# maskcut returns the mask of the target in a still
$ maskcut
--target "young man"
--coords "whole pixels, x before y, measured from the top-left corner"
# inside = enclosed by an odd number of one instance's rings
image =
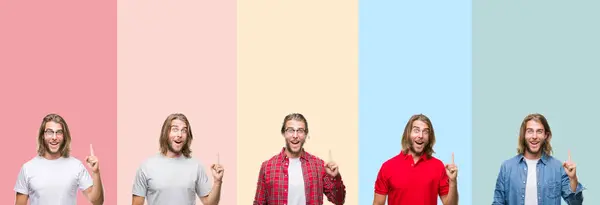
[[[192,130],[189,122],[186,116],[178,113],[169,115],[163,124],[160,139],[160,153],[148,159],[141,165],[137,171],[133,186],[133,194],[132,205],[143,205],[146,199],[149,205],[169,205],[173,204],[190,205],[196,204],[196,194],[204,205],[215,205],[219,202],[224,169],[218,164],[212,164],[211,171],[215,182],[212,186],[202,164],[191,157],[191,151],[190,146],[193,139]]]
[[[402,205],[406,204],[415,205],[436,205],[438,194],[444,205],[458,205],[457,177],[458,169],[454,162],[454,154],[452,154],[452,163],[445,165],[436,158],[431,155],[434,153],[433,147],[435,143],[435,134],[431,121],[425,115],[419,114],[411,117],[407,123],[402,136],[402,150],[400,154],[386,161],[381,167],[375,183],[374,205],[384,205],[388,196],[388,205]]]
[[[93,150],[90,144],[90,150],[91,154],[85,159],[92,172],[92,177],[88,172],[82,163],[78,160],[70,156],[70,148],[71,136],[66,121],[60,116],[56,114],[48,114],[42,121],[37,139],[38,145],[38,155],[23,165],[19,174],[14,190],[16,193],[16,205],[25,205],[30,201],[32,205],[75,205],[76,201],[77,189],[81,190],[90,203],[97,205],[103,204],[104,199],[98,159],[93,153]]]
[[[323,204],[323,195],[326,195],[329,201],[337,205],[344,204],[346,191],[337,165],[333,162],[326,163],[319,158],[306,152],[303,147],[307,135],[309,131],[307,122],[305,118],[302,114],[295,113],[285,116],[281,129],[281,133],[284,138],[285,146],[280,153],[274,156],[270,159],[262,163],[258,179],[255,197],[253,205],[319,205]]]
[[[519,135],[518,144],[517,155],[503,162],[500,169],[496,184],[494,196],[493,205],[512,205],[523,204],[527,205],[550,204],[560,204],[561,196],[570,205],[579,205],[583,203],[582,186],[578,181],[576,173],[576,165],[571,161],[570,152],[568,161],[562,163],[558,160],[551,156],[552,152],[552,148],[550,141],[552,137],[552,133],[546,118],[540,114],[529,114],[522,122]]]

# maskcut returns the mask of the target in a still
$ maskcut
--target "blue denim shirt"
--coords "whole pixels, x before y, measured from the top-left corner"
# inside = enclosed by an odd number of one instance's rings
[[[561,205],[561,195],[568,205],[581,205],[583,201],[583,197],[582,193],[583,187],[580,182],[577,186],[576,192],[573,192],[570,187],[570,181],[560,161],[552,157],[544,154],[538,162],[536,167],[537,173],[537,193],[539,205]],[[525,189],[527,178],[527,170],[528,168],[523,155],[518,155],[502,163],[495,188],[493,205],[524,205],[525,201]]]

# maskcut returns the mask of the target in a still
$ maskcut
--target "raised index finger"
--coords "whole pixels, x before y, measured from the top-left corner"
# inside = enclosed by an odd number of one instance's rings
[[[569,149],[568,154],[568,161],[571,162],[571,152]]]
[[[91,143],[90,145],[90,156],[95,156],[94,153],[93,147]]]
[[[451,159],[451,164],[454,164],[454,152],[452,152]]]

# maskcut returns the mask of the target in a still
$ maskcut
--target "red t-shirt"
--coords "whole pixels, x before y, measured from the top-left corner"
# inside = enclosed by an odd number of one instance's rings
[[[378,174],[375,184],[375,193],[383,195],[388,195],[388,205],[437,205],[437,201],[438,195],[441,196],[447,195],[449,190],[449,180],[445,170],[444,164],[439,160],[433,156],[429,158],[423,155],[415,164],[412,155],[408,155],[401,152],[400,154],[390,159],[383,164]]]

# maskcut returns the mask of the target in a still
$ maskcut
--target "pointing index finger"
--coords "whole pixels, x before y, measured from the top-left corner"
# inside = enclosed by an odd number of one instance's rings
[[[95,156],[94,153],[93,147],[91,143],[90,145],[90,156]]]
[[[571,152],[569,149],[568,154],[568,161],[571,162]]]
[[[329,162],[332,162],[333,161],[332,156],[331,149],[329,149]]]
[[[454,164],[454,160],[455,156],[454,158],[454,152],[452,152],[451,159],[451,164]]]

